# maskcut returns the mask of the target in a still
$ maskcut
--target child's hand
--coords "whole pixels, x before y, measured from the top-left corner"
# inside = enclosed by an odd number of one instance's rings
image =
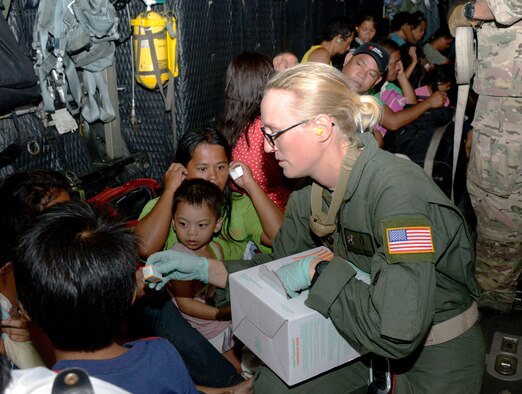
[[[411,46],[408,51],[408,53],[410,57],[412,63],[417,63],[418,59],[417,55],[416,48],[415,46]]]
[[[443,92],[439,91],[438,91],[434,93],[429,97],[425,100],[429,102],[430,108],[439,108],[443,106],[447,98],[447,94]]]
[[[27,342],[31,340],[31,335],[29,329],[29,322],[22,317],[14,319],[12,318],[1,321],[2,326],[1,333],[7,333],[10,339],[16,342]]]
[[[172,163],[167,170],[164,175],[164,190],[169,192],[173,194],[184,180],[187,176],[187,172],[186,168],[182,165],[178,163]]]
[[[404,67],[401,59],[400,61],[399,59],[398,64],[398,69],[399,69],[398,73],[397,78],[404,77],[408,78],[407,77],[404,71]]]
[[[252,175],[250,168],[245,164],[240,161],[236,160],[229,163],[229,168],[232,169],[240,166],[243,171],[243,175],[235,179],[234,181],[238,186],[242,188],[249,194],[249,189],[255,182]]]

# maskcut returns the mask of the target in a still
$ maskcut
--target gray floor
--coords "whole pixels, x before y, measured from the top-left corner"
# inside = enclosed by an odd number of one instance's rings
[[[496,333],[503,333],[502,338],[514,338],[519,339],[517,353],[516,378],[522,372],[522,279],[518,287],[520,300],[516,304],[516,309],[509,314],[501,314],[492,310],[486,309],[480,309],[480,320],[486,343],[486,368],[488,362],[492,363],[490,355],[494,361],[498,355],[504,353],[499,351],[499,346],[495,343],[492,348]],[[522,379],[513,380],[513,376],[504,376],[494,371],[495,375],[490,374],[486,369],[484,376],[482,388],[482,394],[522,394]],[[475,229],[476,219],[468,196],[466,195],[460,200],[459,207],[468,222],[473,239],[475,239]]]
[[[487,361],[491,353],[494,361],[496,359],[495,355],[502,354],[510,354],[505,352],[498,352],[499,348],[496,343],[492,346],[496,332],[504,334],[503,338],[513,339],[518,346],[518,350],[510,349],[517,355],[516,376],[522,372],[522,357],[520,357],[522,350],[522,310],[516,310],[508,314],[502,314],[486,309],[480,309],[480,319],[486,341]],[[484,376],[482,394],[522,394],[522,380],[508,380],[513,378],[508,376],[504,378],[501,374],[492,375],[486,371]]]

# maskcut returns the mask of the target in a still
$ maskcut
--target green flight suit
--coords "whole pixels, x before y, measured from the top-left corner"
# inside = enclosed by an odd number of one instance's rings
[[[460,314],[480,295],[474,275],[474,255],[466,224],[461,214],[418,165],[379,149],[372,136],[362,134],[361,139],[365,147],[353,169],[338,217],[337,229],[333,237],[334,258],[310,291],[306,304],[331,319],[340,333],[349,341],[362,345],[371,352],[392,359],[392,368],[396,376],[395,394],[411,393],[480,393],[485,356],[484,343],[479,323],[453,340],[424,348],[425,338],[431,326]],[[321,243],[309,230],[310,202],[310,186],[292,194],[286,210],[283,224],[275,240],[272,255],[259,255],[249,262],[226,262],[230,272],[316,247]],[[303,393],[334,393],[363,392],[367,391],[368,369],[364,358],[288,389],[268,368],[261,368],[253,385],[256,393],[298,392]],[[406,253],[390,252],[389,230],[400,229],[430,228],[433,251],[417,250],[418,246],[406,244]],[[372,285],[354,279],[355,272],[346,261],[350,262],[371,275]]]

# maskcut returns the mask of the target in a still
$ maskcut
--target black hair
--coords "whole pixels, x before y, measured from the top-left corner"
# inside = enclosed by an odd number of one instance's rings
[[[188,131],[183,135],[178,144],[175,158],[175,162],[182,164],[183,166],[187,166],[188,162],[192,159],[195,149],[201,144],[217,145],[223,147],[228,161],[231,162],[231,149],[224,135],[214,128],[206,126]],[[241,241],[234,238],[230,232],[230,227],[232,207],[232,199],[233,197],[231,187],[227,181],[223,194],[223,228],[222,235],[228,240],[237,242]]]
[[[412,27],[412,29],[413,29],[417,27],[423,22],[427,22],[427,20],[423,12],[419,11],[417,11],[410,14],[409,15],[409,23]]]
[[[393,52],[400,50],[400,47],[398,43],[391,39],[386,38],[382,38],[378,40],[377,39],[376,43],[383,47],[387,52],[390,59]]]
[[[353,21],[349,18],[341,16],[342,17],[337,17],[331,20],[326,26],[323,33],[323,40],[327,41],[331,41],[335,36],[340,35],[342,39],[346,39],[354,33],[355,29]]]
[[[172,214],[174,215],[180,202],[195,206],[201,206],[206,205],[213,213],[216,219],[220,219],[223,202],[223,194],[219,188],[214,184],[206,180],[194,178],[183,181],[176,191],[174,195],[172,210]]]
[[[391,59],[393,52],[400,51],[400,46],[396,42],[391,39],[386,38],[382,38],[374,42],[378,44],[387,52],[389,59]],[[381,88],[387,80],[388,69],[383,73],[381,81],[373,87],[372,91],[376,92],[380,91]]]
[[[28,223],[52,202],[56,198],[64,191],[68,190],[68,183],[65,177],[60,173],[52,170],[44,169],[33,169],[15,173],[5,178],[0,187],[0,202],[3,212],[0,216],[0,251],[0,267],[13,259],[13,250],[17,244],[17,238],[25,229]]]
[[[240,136],[245,133],[246,137],[247,145],[249,145],[249,141],[247,131],[250,126],[260,114],[260,107],[264,91],[264,87],[275,71],[271,60],[263,54],[255,52],[243,52],[232,59],[228,66],[226,75],[225,96],[225,107],[224,114],[219,126],[219,130],[225,135],[231,147],[234,147]]]
[[[373,23],[377,31],[378,25],[378,19],[374,15],[368,14],[361,14],[357,16],[356,17],[354,25],[354,26],[358,27],[363,23],[367,21],[369,21]]]
[[[433,35],[429,38],[428,42],[431,43],[438,39],[439,38],[453,39],[453,36],[452,36],[448,26],[447,25],[443,25],[437,29]]]
[[[177,149],[176,148],[175,162],[182,164],[183,166],[187,166],[188,162],[192,159],[195,149],[201,144],[218,145],[224,148],[228,161],[231,161],[231,149],[224,135],[216,129],[210,126],[204,126],[190,130],[183,135],[179,141]]]
[[[440,64],[442,65],[437,65],[429,72],[428,72],[423,81],[425,84],[431,86],[432,92],[436,92],[438,89],[438,84],[441,83],[449,82],[453,84],[455,83],[455,73],[453,65],[447,64]]]
[[[396,13],[390,23],[390,30],[393,32],[399,31],[402,27],[406,24],[412,25],[411,16],[412,15],[408,12],[398,12],[400,13]]]
[[[58,204],[41,213],[22,236],[13,264],[19,300],[34,323],[47,334],[55,348],[65,351],[94,351],[102,349],[113,343],[126,313],[131,305],[136,287],[135,270],[138,259],[138,239],[130,227],[115,218],[106,210],[86,203],[69,201],[62,204]]]

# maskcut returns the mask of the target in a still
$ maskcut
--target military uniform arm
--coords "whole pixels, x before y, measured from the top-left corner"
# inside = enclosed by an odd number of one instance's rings
[[[433,265],[429,263],[387,264],[382,255],[376,255],[374,260],[382,260],[378,263],[381,268],[372,274],[373,284],[369,285],[355,278],[355,272],[346,262],[339,258],[334,259],[329,267],[321,275],[311,290],[306,304],[330,318],[340,333],[346,337],[355,341],[370,351],[391,358],[405,358],[422,343],[433,319],[434,310],[433,301],[435,289],[435,274]]]
[[[503,25],[510,26],[518,21],[522,20],[522,2],[519,0],[505,0],[501,1],[495,0],[478,0],[475,4],[475,8],[474,19],[483,20],[494,20]]]
[[[406,163],[399,163],[392,171],[383,171],[379,165],[379,173],[367,175],[372,181],[359,192],[353,195],[349,206],[341,212],[343,225],[350,226],[354,220],[362,224],[355,230],[372,235],[374,249],[370,255],[346,249],[346,259],[370,274],[371,284],[356,279],[344,260],[340,258],[334,260],[331,267],[325,269],[310,291],[307,304],[330,318],[340,333],[347,338],[363,346],[371,352],[392,358],[405,358],[422,344],[435,316],[436,271],[434,263],[439,255],[415,250],[400,254],[389,253],[387,234],[388,229],[416,227],[430,227],[433,231],[433,245],[442,253],[445,249],[444,229],[439,229],[439,225],[431,222],[425,199],[430,188],[418,188],[424,174]],[[371,190],[373,197],[365,204],[366,190]],[[411,189],[410,193],[403,192]]]

